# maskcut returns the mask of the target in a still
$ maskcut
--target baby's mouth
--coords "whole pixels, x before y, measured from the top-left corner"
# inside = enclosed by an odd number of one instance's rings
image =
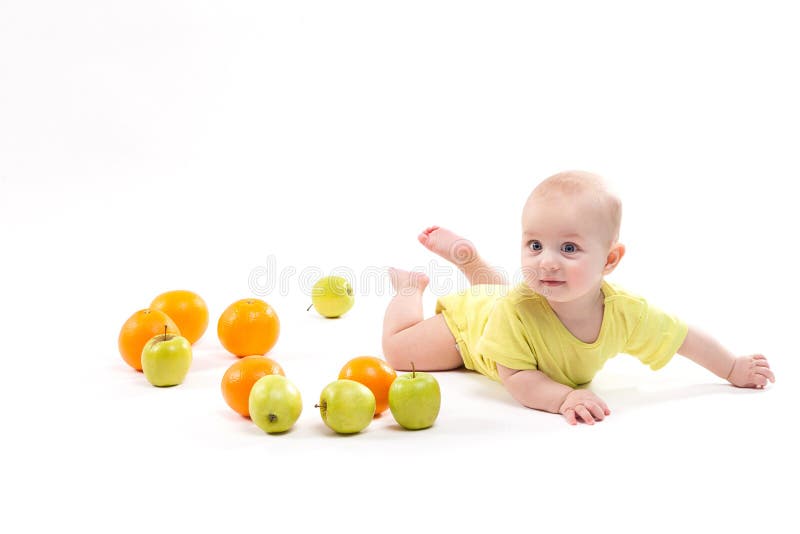
[[[544,285],[549,287],[553,287],[558,286],[565,284],[565,281],[547,280],[541,280],[540,282]]]

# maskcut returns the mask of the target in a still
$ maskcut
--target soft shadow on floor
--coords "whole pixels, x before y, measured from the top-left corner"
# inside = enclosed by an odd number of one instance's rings
[[[607,403],[617,409],[636,409],[657,404],[661,404],[713,395],[740,395],[759,394],[764,392],[757,390],[736,388],[732,385],[717,383],[719,384],[692,384],[669,387],[661,387],[657,389],[649,389],[637,386],[610,389],[600,388],[590,388]]]
[[[740,388],[724,383],[664,384],[643,383],[632,380],[630,386],[620,386],[605,384],[590,385],[589,388],[615,409],[632,409],[702,397],[725,395],[737,396],[742,395],[760,395],[766,392],[762,390]],[[458,381],[473,398],[490,401],[509,406],[518,406],[518,404],[501,384],[471,371],[461,370],[446,372],[454,381]]]
[[[518,404],[502,384],[478,373],[463,369],[458,370],[447,371],[448,380],[452,376],[453,383],[457,382],[457,387],[469,392],[472,398],[497,402],[503,404],[514,406],[518,406]]]

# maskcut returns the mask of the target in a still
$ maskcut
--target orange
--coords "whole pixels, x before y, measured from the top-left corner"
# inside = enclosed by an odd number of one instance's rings
[[[226,308],[219,318],[217,329],[219,339],[224,348],[238,357],[249,355],[265,355],[277,342],[280,330],[280,322],[275,310],[267,303],[259,299],[250,298],[236,301]]]
[[[145,344],[154,336],[165,333],[165,325],[167,333],[180,335],[180,330],[171,318],[160,310],[144,309],[136,312],[127,319],[121,328],[118,340],[119,351],[126,363],[138,371],[142,371],[141,354]]]
[[[350,379],[361,383],[369,388],[375,396],[376,404],[375,415],[380,414],[388,408],[388,399],[389,389],[392,383],[397,376],[396,371],[383,360],[376,357],[368,356],[361,356],[353,359],[346,363],[340,372],[338,379]]]
[[[164,312],[173,320],[180,330],[182,335],[192,344],[201,338],[207,328],[209,320],[208,308],[204,300],[196,293],[186,290],[174,290],[157,295],[150,305],[150,309],[155,309]]]
[[[223,398],[232,409],[244,417],[249,417],[249,397],[251,388],[257,380],[264,376],[274,374],[285,376],[283,369],[277,362],[265,356],[251,355],[243,358],[231,365],[223,375],[221,386]]]

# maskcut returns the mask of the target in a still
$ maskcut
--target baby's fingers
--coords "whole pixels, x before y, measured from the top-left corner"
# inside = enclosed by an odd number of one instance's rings
[[[764,389],[762,388],[766,385],[767,379],[762,375],[753,375],[751,379],[751,387],[754,387],[760,389]]]
[[[582,404],[578,404],[572,408],[567,409],[563,414],[569,424],[574,425],[580,421],[590,425],[592,425],[597,421],[603,420],[607,412],[608,409],[598,403],[590,402],[586,402]]]
[[[767,369],[768,370],[770,369],[770,365],[766,359],[755,359],[752,361],[751,368],[752,368],[758,371],[759,370]]]
[[[604,408],[600,404],[594,403],[589,403],[585,405],[591,413],[595,420],[602,421],[605,417],[606,413]]]
[[[774,373],[768,368],[764,367],[756,367],[753,371],[754,380],[755,379],[760,381],[762,387],[766,384],[767,380],[768,380],[774,383],[775,381]]]
[[[576,411],[571,408],[569,409],[568,409],[564,412],[564,416],[569,424],[572,425],[576,425],[577,421],[575,412]]]
[[[594,419],[592,415],[588,409],[583,405],[576,405],[575,410],[576,414],[587,424],[592,425],[594,424]]]

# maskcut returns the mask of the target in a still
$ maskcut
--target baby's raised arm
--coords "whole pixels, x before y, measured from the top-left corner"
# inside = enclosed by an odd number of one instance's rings
[[[526,407],[563,415],[571,425],[575,425],[580,420],[588,424],[592,424],[596,421],[602,420],[611,413],[605,402],[588,390],[573,389],[557,382],[538,370],[516,370],[497,364],[497,369],[502,383],[515,399]]]

